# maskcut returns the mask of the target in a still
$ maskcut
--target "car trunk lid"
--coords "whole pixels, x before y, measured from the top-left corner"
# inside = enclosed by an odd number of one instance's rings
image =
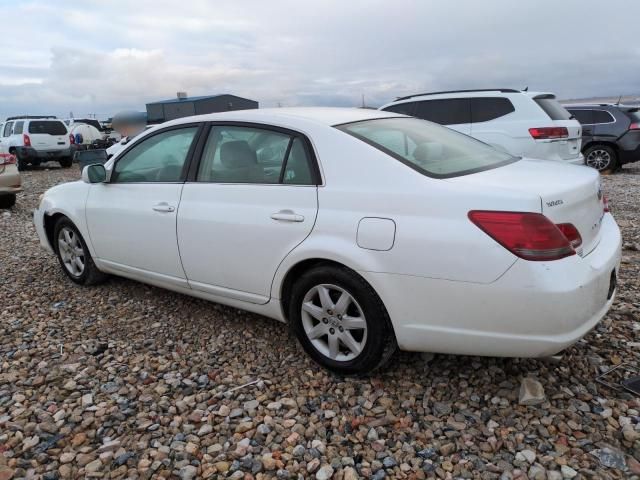
[[[29,124],[28,133],[30,140],[31,146],[37,150],[53,151],[54,150],[62,150],[70,147],[70,142],[67,128],[61,121],[55,120],[32,120]]]
[[[569,223],[576,227],[582,239],[582,245],[576,250],[580,256],[587,255],[597,246],[604,209],[604,200],[597,171],[589,168],[542,160],[524,159],[503,167],[474,174],[453,178],[446,181],[457,183],[464,183],[483,186],[489,192],[495,189],[510,190],[539,196],[541,200],[540,212],[556,224]],[[509,211],[509,206],[505,205],[504,211]]]
[[[534,101],[545,113],[549,118],[548,124],[540,125],[540,129],[549,128],[565,128],[567,133],[560,138],[538,138],[530,131],[536,142],[540,142],[549,143],[556,152],[559,158],[567,160],[576,158],[580,155],[582,139],[581,140],[582,130],[581,124],[556,100],[554,95],[545,93],[533,96]]]

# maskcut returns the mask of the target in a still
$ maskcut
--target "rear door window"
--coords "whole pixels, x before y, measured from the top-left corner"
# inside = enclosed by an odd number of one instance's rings
[[[571,118],[571,114],[556,100],[554,96],[542,96],[533,99],[552,120],[568,120]]]
[[[501,97],[479,97],[471,99],[471,119],[473,123],[478,123],[493,120],[504,116],[515,111],[515,108],[509,99]]]
[[[577,121],[583,125],[591,125],[594,123],[593,114],[593,110],[568,110],[570,114],[571,114],[575,117]]]
[[[416,102],[405,102],[407,103],[402,103],[390,106],[385,108],[384,111],[386,111],[413,116],[415,111]]]
[[[466,124],[471,123],[471,114],[470,99],[466,98],[456,98],[454,99],[445,99],[429,100],[417,102],[416,110],[413,116],[443,125],[447,125]]]
[[[29,133],[34,134],[46,134],[59,136],[67,134],[67,129],[65,125],[60,121],[31,121],[29,124]]]
[[[23,133],[23,129],[24,121],[17,121],[14,126],[13,133],[14,134],[19,134]]]

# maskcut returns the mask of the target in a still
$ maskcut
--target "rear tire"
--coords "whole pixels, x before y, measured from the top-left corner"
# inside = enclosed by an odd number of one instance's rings
[[[72,158],[70,157],[64,157],[66,158],[61,158],[59,161],[60,166],[63,168],[70,168],[72,165]]]
[[[14,206],[16,202],[16,195],[14,194],[10,194],[8,195],[4,195],[0,196],[0,208],[6,209],[10,208]]]
[[[53,240],[56,253],[60,264],[65,274],[75,283],[86,286],[99,284],[105,281],[107,276],[98,269],[94,263],[88,248],[83,238],[73,223],[67,217],[61,217],[55,225]]]
[[[601,172],[615,171],[618,163],[617,154],[615,150],[611,147],[606,145],[591,145],[584,152],[585,164]]]
[[[313,360],[326,369],[342,374],[362,374],[371,372],[385,365],[397,350],[397,344],[389,316],[381,300],[371,286],[355,272],[345,267],[327,265],[314,268],[301,275],[295,282],[292,288],[289,315],[290,326],[305,350]]]

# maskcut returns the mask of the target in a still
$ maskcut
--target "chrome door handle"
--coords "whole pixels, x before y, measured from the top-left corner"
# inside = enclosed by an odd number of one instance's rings
[[[300,222],[304,222],[304,216],[296,214],[291,210],[282,210],[279,212],[273,213],[271,216],[272,219],[277,221]]]
[[[152,208],[154,211],[166,213],[170,213],[175,211],[175,207],[171,206],[164,202],[154,205]]]

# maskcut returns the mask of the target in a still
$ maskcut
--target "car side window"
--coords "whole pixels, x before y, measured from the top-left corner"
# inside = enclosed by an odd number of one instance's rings
[[[512,103],[509,99],[502,97],[477,97],[471,99],[471,118],[473,123],[478,123],[493,120],[504,116],[515,111],[515,109]]]
[[[471,114],[470,99],[466,98],[455,98],[453,99],[447,99],[427,100],[418,102],[414,116],[443,125],[467,124],[471,122]]]
[[[11,135],[12,134],[12,130],[13,122],[7,122],[5,125],[3,133],[3,137],[7,137]]]
[[[23,133],[23,129],[24,123],[23,121],[17,121],[14,126],[13,130],[13,134],[19,134]]]
[[[110,182],[115,183],[182,182],[182,171],[190,148],[197,131],[199,127],[194,126],[165,131],[143,139],[117,161],[114,167]]]
[[[415,111],[416,102],[407,102],[403,103],[392,105],[383,109],[386,111],[402,114],[413,116]]]
[[[593,122],[594,124],[598,124],[613,123],[615,120],[612,115],[608,112],[603,110],[594,110],[593,113]]]
[[[197,175],[198,182],[274,184],[283,183],[301,185],[314,185],[308,154],[301,138],[284,133],[259,128],[238,126],[212,126],[202,156]]]
[[[580,124],[586,125],[590,125],[594,124],[593,110],[568,110],[576,119]]]

